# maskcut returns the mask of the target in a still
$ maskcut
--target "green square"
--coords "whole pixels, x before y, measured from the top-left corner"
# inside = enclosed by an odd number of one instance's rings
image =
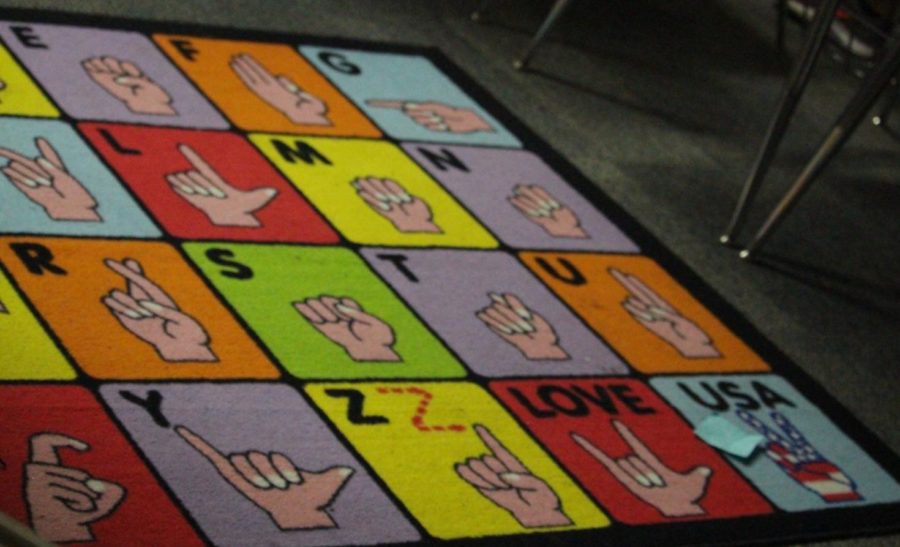
[[[290,375],[306,379],[457,378],[465,376],[465,369],[392,292],[384,282],[352,251],[335,247],[206,243],[187,243],[183,247],[191,259],[271,351]],[[400,358],[396,361],[376,361],[354,360],[345,348],[331,340],[295,309],[293,303],[325,295],[355,300],[365,311],[392,327],[395,340],[392,349]]]

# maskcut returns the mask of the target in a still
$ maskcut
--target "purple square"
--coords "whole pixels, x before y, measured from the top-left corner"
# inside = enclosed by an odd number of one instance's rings
[[[520,376],[562,376],[626,374],[629,370],[596,335],[513,257],[503,252],[492,251],[422,250],[365,248],[360,252],[377,272],[390,283],[411,306],[462,359],[469,368],[481,375],[491,377]],[[505,325],[494,321],[497,313],[511,315],[510,324],[519,323],[523,332],[504,332]],[[507,295],[513,295],[528,311],[511,305]],[[554,343],[549,342],[548,326],[553,331]],[[514,309],[520,309],[521,316],[512,315]]]
[[[416,541],[419,535],[355,458],[340,442],[299,394],[289,386],[259,383],[238,383],[226,385],[192,383],[188,384],[107,384],[100,389],[101,395],[171,489],[215,545],[316,545],[368,544]],[[212,463],[174,429],[183,425],[223,455],[245,455],[250,451],[284,454],[301,470],[315,473],[337,466],[353,469],[352,473],[325,510],[336,526],[316,529],[279,529],[272,517],[227,481]],[[160,409],[164,422],[125,397],[148,399],[154,390],[162,397]]]
[[[620,230],[537,156],[528,151],[496,148],[406,143],[403,148],[451,192],[505,243],[513,247],[525,249],[591,250],[636,253],[639,249]],[[538,186],[557,208],[545,214],[533,206],[536,202],[529,195]]]
[[[135,32],[39,24],[0,22],[0,36],[57,103],[74,118],[163,125],[211,128],[227,128],[228,124],[148,38]],[[87,70],[82,63],[100,58],[113,58],[119,61],[115,71],[104,64],[100,70],[111,76],[103,80],[129,98],[130,104],[110,93],[90,75],[98,70]],[[123,72],[121,61],[128,61],[146,77],[133,77]],[[123,82],[122,86],[113,86],[116,80]]]

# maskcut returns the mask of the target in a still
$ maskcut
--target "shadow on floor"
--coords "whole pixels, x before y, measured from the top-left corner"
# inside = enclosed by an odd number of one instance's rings
[[[557,22],[545,41],[563,45],[593,56],[619,58],[640,66],[661,68],[674,74],[694,74],[722,68],[760,75],[782,75],[790,63],[790,56],[778,50],[773,41],[765,40],[715,0],[688,0],[671,4],[650,0],[632,0],[625,2],[610,0],[576,0]],[[489,5],[479,23],[531,37],[549,12],[552,2],[496,2]],[[772,10],[771,18],[774,27],[776,14]]]
[[[784,275],[811,287],[822,290],[849,303],[891,319],[900,319],[900,283],[880,284],[856,275],[852,275],[782,256],[762,252],[756,256],[753,263]]]
[[[563,15],[533,59],[530,73],[638,114],[651,117],[678,130],[712,135],[734,143],[745,142],[747,125],[757,118],[760,106],[752,97],[742,96],[747,90],[734,88],[729,79],[748,76],[784,78],[790,64],[789,56],[777,49],[773,40],[766,40],[717,1],[692,0],[670,4],[651,0],[632,0],[628,2],[591,0],[573,2],[568,12]],[[548,12],[551,2],[516,3],[514,7],[505,2],[497,2],[489,7],[482,21],[483,25],[522,35],[522,48]],[[775,16],[772,10],[771,21],[774,26]]]
[[[565,78],[557,74],[537,68],[528,68],[524,70],[529,74],[566,86],[576,91],[597,97],[613,105],[655,118],[683,130],[698,133],[708,133],[712,129],[709,125],[701,123],[694,119],[683,116],[672,111],[653,106],[653,101],[644,101],[637,98],[629,98],[599,86],[591,86],[575,80]]]

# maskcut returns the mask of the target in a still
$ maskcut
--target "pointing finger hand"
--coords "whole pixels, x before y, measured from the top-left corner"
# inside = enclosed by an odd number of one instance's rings
[[[59,465],[59,457],[56,451],[60,448],[67,447],[83,452],[89,450],[89,445],[81,441],[62,434],[50,433],[41,433],[31,437],[30,442],[30,461],[34,463],[42,463],[55,465]]]

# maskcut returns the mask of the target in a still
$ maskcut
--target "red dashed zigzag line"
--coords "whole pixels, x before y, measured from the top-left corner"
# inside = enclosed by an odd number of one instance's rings
[[[416,387],[408,387],[404,388],[394,387],[378,387],[377,392],[381,394],[398,394],[396,395],[409,394],[419,396],[420,400],[415,413],[411,419],[412,425],[417,429],[423,432],[428,432],[435,431],[439,432],[446,431],[461,432],[465,430],[465,426],[460,424],[438,425],[429,425],[425,423],[425,416],[428,412],[428,408],[434,396],[429,391]]]

